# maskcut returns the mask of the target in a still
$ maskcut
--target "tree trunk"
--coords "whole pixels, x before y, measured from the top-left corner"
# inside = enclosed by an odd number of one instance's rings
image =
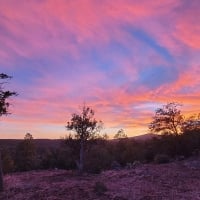
[[[1,151],[0,153],[0,192],[2,192],[4,188],[3,179],[3,175],[2,164]]]
[[[79,167],[79,172],[82,173],[83,172],[84,162],[84,143],[83,139],[81,139],[80,144],[80,154]]]

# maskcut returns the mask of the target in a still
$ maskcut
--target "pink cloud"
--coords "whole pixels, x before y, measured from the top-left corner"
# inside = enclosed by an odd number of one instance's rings
[[[174,101],[194,105],[184,112],[199,111],[194,107],[199,107],[199,56],[200,34],[198,17],[199,5],[198,0],[188,3],[180,0],[158,1],[152,0],[146,1],[118,0],[112,1],[106,0],[98,1],[88,0],[66,1],[62,0],[58,2],[53,0],[43,1],[23,1],[19,3],[10,0],[1,2],[0,12],[2,17],[0,21],[0,43],[4,44],[0,52],[0,67],[6,70],[10,67],[13,71],[34,68],[41,73],[41,77],[35,77],[32,84],[28,85],[21,83],[16,84],[15,89],[22,93],[14,100],[13,115],[5,120],[7,124],[15,123],[19,131],[23,128],[23,124],[30,127],[39,133],[42,125],[51,124],[62,127],[70,115],[84,101],[88,102],[97,112],[97,117],[105,122],[106,127],[115,127],[124,126],[128,131],[130,135],[135,133],[132,128],[137,129],[137,133],[144,130],[150,120],[152,111],[147,108],[140,110],[134,110],[134,106],[151,102],[159,104]],[[153,66],[163,66],[177,71],[177,79],[170,83],[165,83],[152,90],[143,85],[139,85],[140,71]],[[147,41],[140,40],[127,30],[127,27],[134,30],[141,30],[147,37]],[[172,57],[169,61],[159,51],[161,49]],[[112,49],[112,43],[117,43],[121,47]],[[105,69],[113,64],[113,68],[110,72]],[[98,52],[97,59],[92,53]],[[43,59],[49,61],[42,64]],[[104,72],[99,68],[104,67]],[[191,92],[186,92],[189,87]],[[18,60],[28,61],[24,63]],[[122,78],[121,82],[116,80]]]
[[[41,52],[53,55],[55,51],[65,51],[75,57],[79,57],[80,51],[79,46],[87,44],[94,45],[99,44],[100,46],[109,42],[114,39],[119,40],[124,40],[127,35],[121,27],[122,24],[129,23],[142,28],[141,24],[141,20],[163,16],[165,14],[169,14],[172,9],[177,6],[178,2],[170,1],[163,3],[152,1],[145,2],[121,1],[117,1],[113,2],[109,1],[104,1],[100,3],[93,1],[70,1],[67,3],[64,1],[58,1],[61,3],[57,3],[54,1],[46,1],[40,3],[33,1],[29,1],[31,2],[17,5],[14,2],[8,6],[7,2],[2,4],[2,13],[7,20],[4,21],[6,28],[15,35],[16,40],[13,41],[7,40],[7,45],[20,56],[32,56],[40,54]],[[149,27],[149,25],[145,23],[144,27]]]

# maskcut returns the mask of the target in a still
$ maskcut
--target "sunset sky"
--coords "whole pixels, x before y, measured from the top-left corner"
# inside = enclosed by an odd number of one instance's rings
[[[148,125],[154,113],[155,109],[168,102],[178,102],[183,104],[182,109],[184,114],[200,112],[200,0],[194,0],[54,0],[0,0],[0,72],[14,77],[4,88],[16,91],[19,95],[12,99],[11,115],[0,118],[0,138],[23,138],[26,133],[30,132],[34,138],[59,138],[67,134],[65,126],[70,117],[71,113],[76,112],[80,106],[85,102],[94,109],[96,118],[104,122],[104,132],[111,136],[122,127],[129,136],[148,133]]]

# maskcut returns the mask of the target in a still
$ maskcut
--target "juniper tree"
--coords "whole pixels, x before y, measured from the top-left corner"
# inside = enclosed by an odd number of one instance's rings
[[[12,92],[8,90],[5,90],[3,86],[6,82],[3,81],[5,80],[10,79],[13,77],[6,75],[8,74],[1,73],[0,76],[0,81],[1,81],[3,82],[0,82],[0,117],[4,115],[6,115],[10,114],[8,110],[8,109],[10,105],[10,104],[7,100],[11,97],[17,95],[16,92]],[[0,155],[0,191],[3,191],[3,177],[2,166],[1,153]]]
[[[114,139],[122,139],[127,138],[127,136],[124,130],[125,129],[122,129],[118,130],[118,132],[114,135]]]
[[[180,105],[180,104],[172,102],[165,105],[161,108],[158,108],[155,112],[155,116],[154,114],[153,121],[149,124],[149,128],[151,132],[158,132],[171,134],[176,135],[178,135],[182,133],[182,127],[184,119],[183,116],[178,108]]]
[[[81,110],[81,113],[77,114],[78,113],[73,113],[70,121],[67,122],[67,127],[66,125],[67,130],[71,130],[74,131],[75,135],[75,138],[79,140],[80,142],[79,160],[77,163],[78,168],[80,173],[82,173],[84,168],[84,148],[88,140],[89,140],[95,137],[101,128],[101,122],[98,122],[94,117],[94,110],[89,107],[85,105],[84,105]]]
[[[17,170],[24,171],[26,171],[34,169],[36,162],[36,148],[33,137],[30,133],[26,133],[26,134],[23,141],[20,142],[17,147],[16,150],[15,163],[16,161]]]

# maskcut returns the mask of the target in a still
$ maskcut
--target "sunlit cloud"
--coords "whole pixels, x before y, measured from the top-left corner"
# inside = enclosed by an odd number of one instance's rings
[[[104,131],[112,135],[120,128],[124,128],[129,136],[140,134],[148,132],[148,126],[155,109],[163,104],[173,101],[182,103],[184,113],[188,114],[200,112],[199,92],[200,86],[199,72],[200,68],[200,35],[199,14],[200,4],[198,0],[191,1],[173,0],[164,1],[124,0],[104,0],[100,1],[86,0],[68,1],[64,0],[56,1],[52,0],[20,1],[9,0],[1,2],[0,13],[0,71],[13,76],[13,78],[7,87],[18,92],[19,96],[13,99],[11,109],[12,115],[2,118],[1,122],[2,138],[23,137],[26,131],[32,132],[36,138],[59,138],[67,133],[64,127],[71,114],[76,111],[84,102],[91,106],[96,112],[96,117],[104,122]]]

